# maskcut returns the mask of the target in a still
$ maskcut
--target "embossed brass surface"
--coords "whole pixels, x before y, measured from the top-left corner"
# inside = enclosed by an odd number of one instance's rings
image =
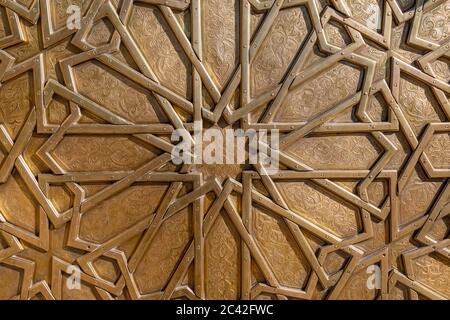
[[[450,70],[450,1],[440,0],[160,0],[0,0],[0,299],[450,299],[449,181],[450,175]],[[281,172],[262,176],[260,166],[173,165],[170,136],[175,128],[192,129],[194,121],[202,121],[204,127],[281,129]],[[79,30],[67,28],[71,5],[77,5],[82,18]],[[71,265],[81,269],[81,288],[70,289]]]

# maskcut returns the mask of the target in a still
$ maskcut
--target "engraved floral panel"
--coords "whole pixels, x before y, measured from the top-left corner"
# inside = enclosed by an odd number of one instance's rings
[[[131,138],[123,136],[97,136],[75,135],[66,135],[52,153],[57,161],[65,170],[72,171],[113,171],[130,170],[135,169],[154,158],[157,155],[152,151]]]
[[[342,48],[351,43],[351,40],[348,34],[344,28],[340,25],[331,21],[329,22],[328,22],[324,28],[324,31],[328,42],[331,44],[340,48]]]
[[[438,219],[433,225],[429,233],[428,234],[430,237],[436,241],[440,241],[446,239],[446,237],[450,230],[450,216],[447,215],[441,219]]]
[[[166,122],[167,120],[164,114],[160,111],[156,101],[150,92],[143,88],[109,68],[101,64],[88,62],[75,67],[73,71],[75,75],[77,88],[79,92],[105,108],[126,119],[138,123],[153,123]]]
[[[95,23],[92,29],[87,36],[86,42],[90,44],[91,46],[95,47],[99,47],[107,45],[111,41],[113,33],[115,29],[112,23],[107,19],[102,19]]]
[[[446,1],[442,1],[440,5],[431,7],[434,8],[429,11],[424,13],[420,22],[418,35],[422,38],[428,41],[435,43],[442,44],[447,40],[450,35],[450,4]]]
[[[0,299],[131,299],[135,298],[196,299],[413,299],[450,298],[449,285],[448,236],[450,224],[447,172],[450,164],[448,123],[449,62],[442,48],[449,39],[449,1],[380,0],[312,1],[245,0],[149,1],[14,0],[0,6],[0,248]],[[280,172],[266,176],[259,166],[250,164],[213,164],[175,165],[170,159],[170,138],[174,129],[183,126],[191,133],[193,119],[202,121],[203,129],[280,129],[281,139],[298,130],[298,137],[281,150]],[[69,31],[65,28],[71,5],[81,5],[82,29]],[[366,268],[372,264],[381,266],[383,290],[366,287],[372,274]],[[80,288],[72,291],[67,266],[79,266],[83,273]],[[354,95],[362,97],[342,111],[335,108]],[[428,141],[423,141],[426,127],[439,128]],[[248,26],[250,47],[241,41]],[[434,168],[421,161],[422,150]],[[250,62],[240,56],[250,48]],[[212,96],[211,82],[220,90]],[[96,49],[80,46],[80,39]],[[43,33],[50,28],[51,40]]]
[[[187,58],[183,52],[179,43],[176,41],[172,32],[167,25],[161,13],[156,7],[144,5],[135,5],[132,12],[129,23],[129,29],[131,33],[157,78],[162,84],[177,93],[190,99],[191,95],[190,91],[192,79],[191,68]]]
[[[442,184],[442,182],[435,181],[426,179],[423,172],[416,170],[408,181],[405,187],[399,196],[400,204],[400,212],[401,222],[404,223],[424,214],[429,210],[432,205],[439,188]]]
[[[378,144],[366,135],[346,135],[330,136],[310,136],[300,139],[287,149],[286,152],[305,164],[316,169],[339,169],[344,170],[367,169],[371,167],[376,161],[383,150]]]
[[[346,2],[350,10],[352,17],[356,20],[370,29],[376,31],[381,28],[383,9],[383,1],[379,0],[347,0]]]
[[[355,207],[351,206],[344,201],[331,194],[312,185],[308,182],[278,182],[280,190],[288,203],[289,207],[298,214],[310,220],[340,236],[345,237],[354,235],[358,233],[358,216],[359,212]]]
[[[352,274],[339,297],[339,300],[374,300],[378,295],[377,289],[369,289],[367,285],[368,278],[368,274],[365,268]]]
[[[428,86],[410,77],[406,76],[401,78],[400,83],[400,92],[399,103],[416,134],[420,133],[425,125],[432,122],[439,122],[445,119],[433,94]]]
[[[174,269],[181,259],[183,254],[187,248],[189,242],[192,238],[192,224],[190,215],[188,210],[183,210],[166,220],[162,225],[156,234],[154,239],[147,250],[137,268],[135,275],[136,282],[142,294],[156,292],[163,289],[167,284]]]
[[[270,89],[280,82],[287,70],[292,60],[298,52],[309,30],[309,19],[303,7],[295,7],[280,11],[266,39],[259,50],[257,55],[251,66],[250,73],[251,75],[250,84],[252,96],[256,96]]]
[[[203,36],[204,60],[207,67],[211,70],[211,74],[215,77],[216,83],[222,88],[225,86],[236,66],[239,58],[239,1],[233,0],[202,0],[203,18]]]
[[[310,268],[305,258],[299,249],[285,222],[280,218],[264,210],[254,207],[253,212],[254,217],[253,228],[255,236],[270,264],[273,270],[275,275],[282,285],[295,288],[303,288],[309,273]]]
[[[54,30],[58,30],[66,26],[68,19],[75,11],[69,9],[73,6],[80,8],[80,13],[82,17],[86,12],[93,0],[42,0],[44,1],[48,1],[51,13],[51,17],[52,25]]]
[[[29,74],[23,74],[9,81],[4,82],[0,88],[0,122],[4,124],[12,138],[14,139],[17,135],[25,121],[32,106],[34,100],[32,97],[32,91],[33,85]]]
[[[428,145],[425,151],[430,160],[432,165],[436,168],[450,169],[450,139],[449,134],[435,134]]]
[[[17,172],[13,172],[12,174],[4,184],[0,184],[0,215],[8,222],[20,228],[28,231],[34,233],[37,228],[36,223],[38,208],[36,201],[35,201],[23,180]]]
[[[65,41],[48,48],[44,53],[45,64],[46,74],[46,79],[52,78],[50,79],[58,80],[58,76],[59,62],[65,58],[67,58],[72,55],[73,55],[76,50],[70,45],[68,41]]]
[[[359,69],[346,64],[337,64],[335,66],[301,85],[290,92],[275,117],[275,121],[283,122],[306,121],[311,119],[321,113],[334,106],[341,101],[356,93],[358,89],[361,73]]]
[[[413,267],[415,276],[418,281],[435,290],[448,299],[450,299],[450,264],[446,261],[436,257],[428,255],[417,258],[413,262]]]
[[[431,68],[436,75],[436,77],[446,82],[450,81],[450,60],[446,59],[439,59],[431,63]]]
[[[16,59],[16,63],[22,62],[40,53],[42,49],[40,38],[40,29],[38,25],[34,25],[29,22],[25,20],[22,20],[22,24],[21,26],[25,41],[19,41],[16,45],[5,47],[5,51],[11,55]]]
[[[144,218],[150,216],[156,209],[167,187],[159,185],[134,185],[98,204],[93,208],[83,214],[80,226],[80,235],[83,239],[99,243],[103,243],[113,237],[126,230]],[[92,187],[88,185],[86,188]]]
[[[225,212],[221,212],[211,229],[205,240],[205,275],[206,297],[209,299],[239,299],[240,295],[240,275],[241,271],[240,264],[240,258],[241,254],[240,249],[240,237],[227,216]]]

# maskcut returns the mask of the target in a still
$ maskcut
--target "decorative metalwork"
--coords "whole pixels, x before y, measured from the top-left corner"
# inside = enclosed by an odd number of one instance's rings
[[[450,173],[450,68],[450,1],[411,0],[121,0],[0,0],[0,299],[450,299],[449,183]],[[280,172],[268,176],[261,165],[174,165],[171,161],[171,132],[182,127],[192,131],[194,121],[201,121],[204,128],[280,129]],[[79,268],[80,288],[66,285],[72,276],[70,267]],[[67,23],[76,18],[79,11],[79,29]]]

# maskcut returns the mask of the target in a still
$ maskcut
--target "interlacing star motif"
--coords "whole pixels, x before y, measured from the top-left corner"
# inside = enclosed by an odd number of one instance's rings
[[[21,1],[0,0],[0,288],[0,299],[450,299],[450,151],[450,66],[450,0],[361,0],[122,0]],[[203,129],[279,129],[279,171],[269,173],[261,162],[240,164],[173,163],[171,155],[176,145],[170,137],[176,129],[186,129],[192,136],[197,123]],[[77,275],[80,286],[72,286]]]

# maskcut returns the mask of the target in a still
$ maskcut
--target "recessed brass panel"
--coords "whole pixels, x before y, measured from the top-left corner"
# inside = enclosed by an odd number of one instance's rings
[[[0,299],[450,299],[450,215],[450,83],[450,1],[338,0],[0,0]],[[259,165],[173,165],[170,136],[176,128],[192,129],[195,121],[201,121],[204,128],[280,129],[280,172],[266,176]],[[82,282],[76,287],[70,286],[76,274]]]

